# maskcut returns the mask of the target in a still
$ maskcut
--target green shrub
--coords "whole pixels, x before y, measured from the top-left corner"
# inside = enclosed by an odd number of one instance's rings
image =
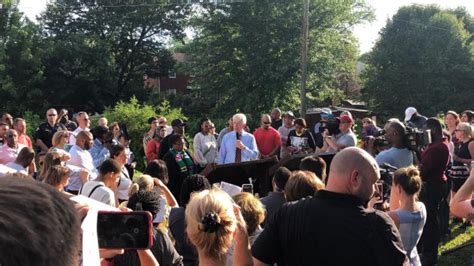
[[[142,105],[138,102],[137,98],[133,96],[128,102],[119,101],[113,108],[109,107],[106,108],[103,114],[108,120],[110,124],[115,121],[126,124],[127,130],[131,141],[130,144],[130,148],[134,152],[138,165],[138,169],[143,168],[144,164],[143,158],[144,154],[142,141],[144,133],[149,129],[147,119],[154,116],[157,116],[153,107],[149,105]]]
[[[29,111],[25,111],[22,117],[24,119],[25,119],[27,127],[27,134],[32,138],[36,130],[39,126],[45,119],[43,119],[37,114],[32,113],[34,112]]]
[[[129,146],[135,155],[137,162],[137,169],[143,171],[145,166],[144,153],[142,141],[144,133],[149,130],[149,126],[147,120],[151,117],[165,116],[170,123],[173,119],[180,118],[184,120],[186,119],[180,108],[171,108],[169,102],[165,100],[161,102],[160,106],[155,108],[154,106],[140,103],[137,98],[133,96],[129,102],[120,101],[113,107],[107,107],[102,115],[108,119],[109,124],[115,121],[126,124],[127,130],[131,141]]]

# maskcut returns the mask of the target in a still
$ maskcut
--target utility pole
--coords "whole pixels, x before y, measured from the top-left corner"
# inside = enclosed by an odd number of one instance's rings
[[[301,60],[301,80],[300,97],[301,101],[300,110],[300,116],[304,118],[306,113],[306,88],[307,68],[308,46],[308,36],[309,28],[308,24],[309,8],[309,0],[304,0],[303,27],[302,39]]]

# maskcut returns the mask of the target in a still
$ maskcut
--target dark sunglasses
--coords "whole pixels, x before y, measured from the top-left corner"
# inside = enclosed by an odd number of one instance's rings
[[[271,124],[271,122],[262,122],[265,124]]]

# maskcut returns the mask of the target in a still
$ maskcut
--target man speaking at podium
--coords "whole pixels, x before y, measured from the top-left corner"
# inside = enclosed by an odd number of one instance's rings
[[[259,153],[255,139],[253,135],[243,130],[246,126],[247,120],[245,114],[239,113],[234,115],[232,119],[233,123],[233,127],[234,131],[230,132],[224,136],[220,148],[218,164],[224,164],[242,162],[253,160],[257,160]]]

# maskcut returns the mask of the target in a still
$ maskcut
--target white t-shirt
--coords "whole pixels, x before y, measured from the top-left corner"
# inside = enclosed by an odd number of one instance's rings
[[[114,193],[110,188],[106,187],[104,183],[98,181],[92,180],[88,182],[81,188],[80,195],[82,195],[98,201],[116,208],[115,203],[115,197]]]
[[[88,151],[83,149],[76,145],[74,145],[70,151],[71,158],[67,165],[71,165],[86,169],[89,173],[89,180],[95,178],[97,175],[97,171],[94,166],[92,157]],[[83,184],[78,172],[77,175],[70,175],[69,182],[67,189],[69,190],[78,191]]]
[[[117,193],[118,193],[118,199],[123,200],[127,200],[129,199],[128,194],[129,189],[132,183],[131,179],[130,181],[128,170],[124,167],[123,166],[122,171],[120,177],[119,177]]]
[[[6,164],[6,166],[16,170],[18,172],[25,175],[28,175],[27,169],[21,165],[18,164],[14,162],[9,162],[11,163]]]

